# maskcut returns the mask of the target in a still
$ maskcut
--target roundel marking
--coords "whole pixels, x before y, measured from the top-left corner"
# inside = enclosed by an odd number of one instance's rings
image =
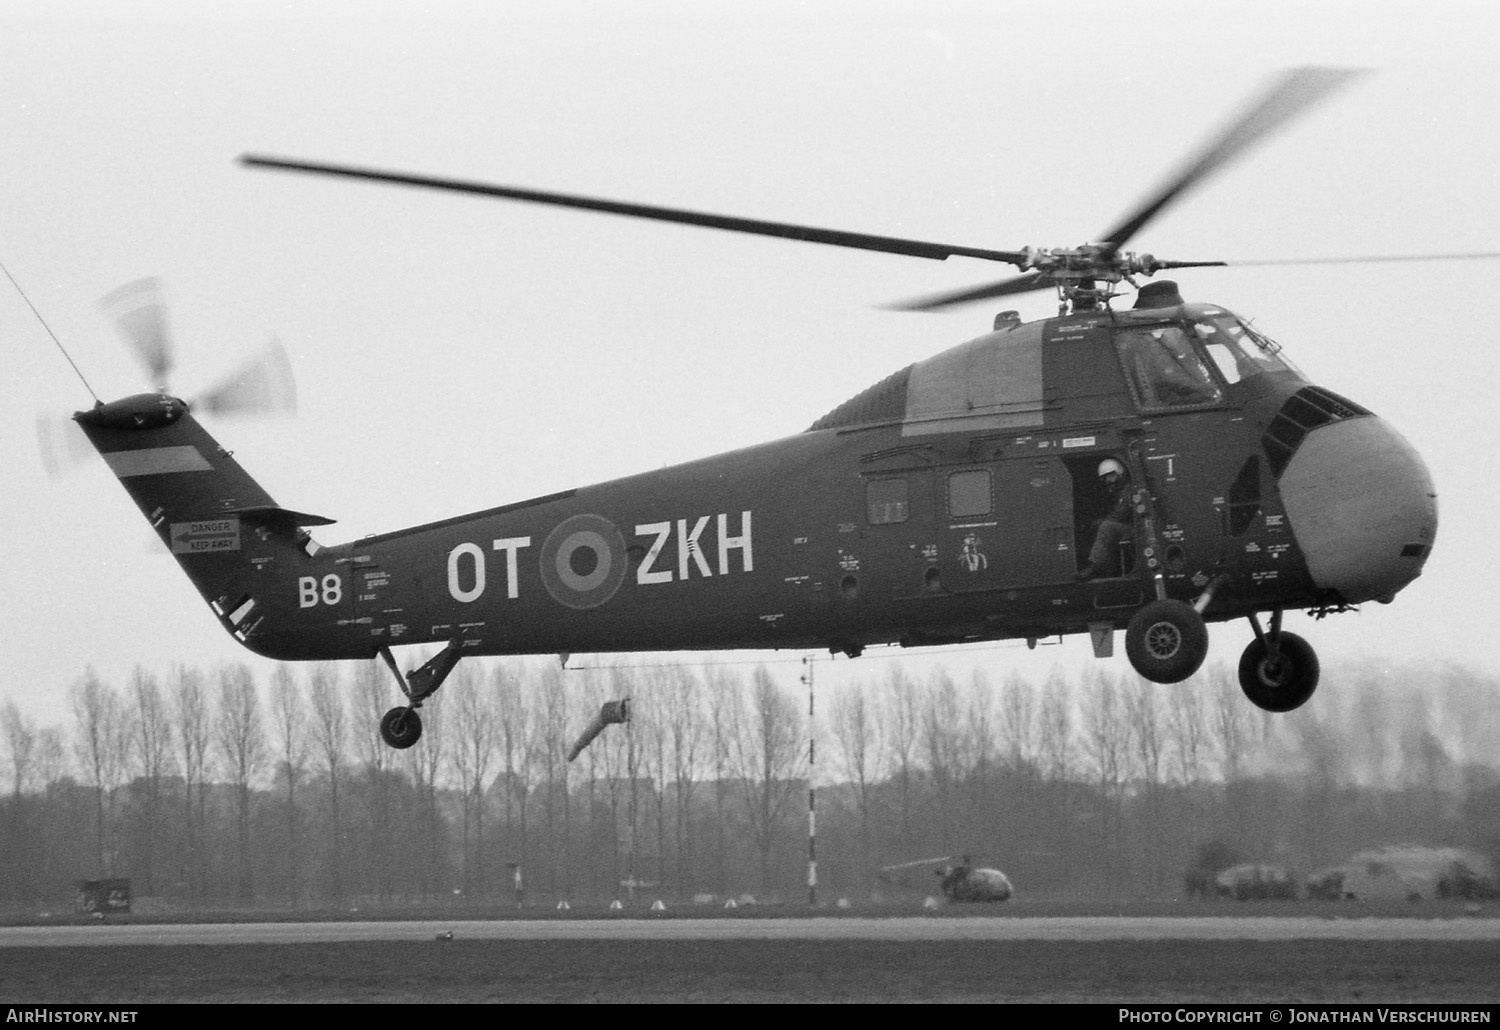
[[[628,567],[624,539],[615,526],[605,518],[590,514],[581,514],[566,519],[551,531],[542,546],[539,557],[541,577],[548,592],[559,603],[577,609],[588,609],[604,604],[614,595],[623,581]]]

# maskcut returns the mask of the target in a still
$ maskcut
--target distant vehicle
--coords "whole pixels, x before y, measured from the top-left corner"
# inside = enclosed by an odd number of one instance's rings
[[[1305,894],[1308,899],[1329,901],[1348,900],[1351,896],[1346,893],[1345,885],[1348,878],[1349,870],[1346,866],[1335,866],[1316,871],[1308,877],[1305,886]]]
[[[1013,887],[1007,876],[998,869],[974,866],[970,856],[965,855],[959,863],[954,864],[952,855],[882,867],[882,878],[901,883],[911,883],[891,876],[901,871],[931,865],[941,865],[932,873],[940,878],[940,891],[951,902],[1000,902],[1008,900],[1013,895]]]
[[[1309,877],[1306,885],[1307,897],[1322,900],[1342,900],[1375,901],[1439,899],[1492,900],[1500,897],[1500,882],[1495,877],[1491,863],[1477,853],[1464,849],[1397,845],[1359,852],[1345,864],[1320,870]]]
[[[1237,900],[1295,900],[1298,896],[1298,887],[1295,879],[1286,868],[1278,865],[1244,863],[1221,871],[1214,879],[1215,893],[1222,897],[1231,897]]]

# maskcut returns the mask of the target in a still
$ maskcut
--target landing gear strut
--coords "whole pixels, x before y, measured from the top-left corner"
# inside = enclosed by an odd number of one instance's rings
[[[394,749],[407,749],[417,743],[422,733],[422,723],[417,711],[425,700],[433,694],[456,665],[460,657],[458,642],[454,641],[419,668],[404,677],[388,647],[383,646],[379,652],[411,704],[392,708],[380,720],[380,733],[385,743]]]
[[[1297,709],[1312,696],[1318,684],[1320,668],[1316,653],[1310,644],[1300,636],[1281,630],[1282,611],[1273,610],[1269,632],[1263,631],[1258,618],[1252,613],[1249,618],[1256,635],[1243,653],[1239,664],[1238,675],[1242,690],[1253,704],[1267,711],[1282,713]]]
[[[1166,684],[1180,682],[1197,671],[1206,657],[1208,645],[1208,635],[1204,619],[1192,606],[1180,600],[1158,599],[1143,606],[1130,620],[1125,633],[1126,653],[1132,665],[1141,676],[1153,682]]]

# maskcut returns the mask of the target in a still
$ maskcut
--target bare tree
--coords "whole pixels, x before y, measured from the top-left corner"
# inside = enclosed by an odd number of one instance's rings
[[[1072,778],[1074,749],[1072,708],[1070,682],[1055,668],[1043,685],[1037,725],[1038,752],[1047,778],[1054,783],[1067,781]]]
[[[483,673],[475,665],[461,663],[453,673],[451,687],[458,692],[449,698],[453,705],[451,761],[459,783],[462,802],[462,875],[465,895],[471,897],[483,889],[482,857],[484,836],[483,824],[484,790],[496,740],[496,712],[493,694],[483,688]]]
[[[1167,869],[1166,857],[1169,851],[1161,846],[1164,837],[1161,789],[1163,778],[1163,757],[1166,747],[1167,728],[1160,701],[1160,692],[1165,688],[1137,676],[1124,681],[1125,709],[1137,772],[1144,787],[1146,810],[1144,823],[1137,823],[1137,834],[1143,843],[1139,853],[1146,859],[1142,872],[1153,889],[1161,889]],[[1179,692],[1192,688],[1179,686],[1175,690]]]
[[[956,685],[944,670],[938,668],[927,683],[923,692],[919,726],[920,744],[936,795],[938,827],[942,850],[956,851],[954,805],[955,782],[962,773],[964,720]]]
[[[8,811],[9,819],[0,838],[0,851],[5,852],[9,881],[18,894],[29,894],[34,888],[37,842],[29,809],[28,789],[36,774],[36,761],[38,746],[38,732],[34,720],[23,714],[13,699],[8,699],[0,710],[0,725],[3,729],[12,775],[12,796]]]
[[[189,883],[189,894],[194,904],[202,903],[208,847],[206,824],[206,780],[210,767],[210,745],[212,738],[211,705],[199,670],[179,665],[174,671],[173,706],[177,744],[181,752],[184,792],[186,839],[184,878]]]
[[[387,901],[392,895],[391,870],[393,843],[390,832],[393,800],[391,795],[389,771],[395,762],[395,752],[386,744],[378,730],[382,717],[391,705],[383,661],[373,658],[353,666],[354,686],[353,707],[362,716],[351,732],[363,765],[365,785],[364,795],[369,841],[367,856],[373,867],[377,897]]]
[[[830,708],[830,720],[843,774],[854,787],[859,819],[860,856],[866,865],[873,854],[873,814],[875,787],[883,777],[885,747],[882,735],[881,710],[866,682],[859,681],[846,686],[836,695]]]
[[[1130,740],[1120,685],[1113,676],[1102,675],[1092,678],[1096,680],[1085,693],[1082,708],[1082,727],[1084,747],[1096,775],[1101,796],[1108,802],[1117,804],[1125,774],[1126,755]]]
[[[119,697],[90,670],[72,687],[71,698],[76,727],[75,752],[95,791],[95,830],[96,868],[101,876],[114,876],[118,851],[112,815],[117,789],[125,772],[128,754],[129,728]]]
[[[652,822],[655,832],[655,879],[658,885],[665,885],[669,879],[666,867],[666,780],[669,766],[670,718],[669,710],[672,700],[668,690],[670,682],[664,670],[657,669],[648,674],[641,683],[642,703],[635,710],[644,716],[636,727],[640,744],[639,777],[652,786],[650,801],[653,809]]]
[[[220,668],[220,700],[216,724],[218,745],[236,789],[237,807],[238,896],[241,901],[251,901],[254,895],[250,842],[251,830],[252,781],[260,770],[266,755],[265,733],[261,715],[258,694],[250,668],[238,663]]]
[[[35,783],[47,790],[66,774],[69,768],[68,751],[64,741],[62,730],[55,726],[48,726],[38,729],[34,751]]]
[[[764,667],[757,667],[752,678],[746,706],[741,711],[744,721],[734,738],[734,755],[746,814],[759,855],[762,885],[768,888],[774,883],[772,858],[782,818],[797,793],[796,776],[805,771],[804,731],[800,705],[780,689]]]
[[[1221,761],[1221,776],[1226,786],[1235,783],[1242,775],[1251,730],[1243,696],[1231,673],[1223,665],[1215,665],[1208,671],[1213,697],[1212,725]]]
[[[167,703],[154,676],[137,667],[132,678],[131,695],[135,711],[132,726],[135,732],[134,751],[139,772],[145,788],[143,821],[145,831],[138,836],[142,847],[140,876],[145,893],[151,895],[157,893],[155,875],[155,848],[160,832],[163,780],[171,770],[171,726]]]
[[[429,898],[438,892],[440,872],[443,868],[442,856],[446,853],[444,826],[438,798],[438,785],[447,755],[449,731],[449,695],[438,693],[427,699],[422,710],[424,730],[420,746],[408,749],[403,753],[410,769],[420,802],[419,822],[423,836],[422,858],[419,863],[418,880],[421,893]]]
[[[540,769],[550,851],[548,866],[551,891],[571,899],[573,892],[573,855],[570,764],[565,758],[570,741],[570,723],[575,706],[564,683],[560,664],[547,663],[530,679],[535,695],[531,708],[539,714],[537,763]]]
[[[1038,763],[1039,751],[1037,742],[1038,732],[1035,694],[1031,683],[1012,671],[1006,678],[1001,697],[998,733],[1006,766],[1013,774],[1034,773]]]
[[[899,793],[899,834],[902,851],[909,849],[912,843],[911,824],[917,748],[921,732],[920,704],[917,690],[899,666],[893,666],[884,686],[884,704],[881,719],[885,732],[883,736],[888,753],[887,765],[896,779]]]
[[[281,767],[281,774],[286,790],[287,873],[288,897],[294,908],[299,906],[301,890],[301,823],[298,809],[297,790],[306,765],[308,749],[308,734],[302,703],[290,666],[279,664],[272,674],[271,683],[273,746]]]
[[[340,906],[344,898],[344,874],[343,833],[341,810],[341,789],[348,745],[348,707],[342,692],[338,668],[331,663],[321,662],[313,666],[309,680],[309,691],[314,717],[310,725],[311,737],[327,780],[329,813],[326,823],[328,834],[328,886],[331,902]]]
[[[683,892],[692,892],[697,885],[690,825],[693,795],[700,775],[705,734],[704,715],[704,687],[687,669],[674,665],[669,671],[666,687],[668,731],[671,738],[674,793],[674,820],[677,881]]]
[[[607,753],[597,740],[583,752],[586,772],[585,779],[587,849],[585,853],[589,893],[596,895],[599,893],[603,862],[603,851],[601,847],[601,784],[607,775]],[[569,677],[583,700],[582,706],[585,713],[597,711],[608,695],[606,684],[601,675],[594,669],[582,669],[571,672]],[[610,833],[614,837],[614,829],[611,824]]]
[[[637,816],[636,772],[638,743],[631,722],[626,722],[621,728],[622,732],[603,735],[593,746],[601,752],[601,764],[610,807],[611,857],[610,888],[623,883],[634,884],[636,880]],[[615,698],[635,698],[639,691],[633,672],[626,669],[616,669],[610,676],[610,694]]]
[[[969,685],[963,736],[963,764],[968,788],[965,793],[966,809],[965,814],[966,838],[971,838],[993,809],[994,792],[992,783],[996,752],[996,725],[994,696],[983,670],[974,669]]]
[[[7,699],[0,711],[0,724],[3,728],[12,774],[12,792],[18,806],[34,775],[33,761],[37,743],[37,728],[34,720],[22,713],[19,707],[13,699]]]
[[[1204,752],[1206,748],[1209,730],[1204,695],[1205,684],[1196,677],[1170,693],[1169,717],[1171,750],[1170,758],[1178,779],[1185,786],[1191,786],[1199,781],[1203,771]]]
[[[719,893],[727,893],[729,884],[727,862],[727,801],[729,794],[729,780],[736,728],[742,720],[740,713],[743,702],[740,680],[721,667],[709,673],[708,701],[710,716],[711,763],[715,782],[715,879]]]
[[[494,729],[500,743],[502,767],[497,778],[505,804],[506,825],[506,844],[512,857],[507,861],[524,865],[530,843],[529,815],[536,770],[535,757],[538,728],[538,714],[529,695],[524,667],[511,663],[497,663],[491,670]]]
[[[1149,799],[1154,803],[1162,781],[1162,769],[1166,732],[1160,704],[1159,686],[1138,676],[1124,683],[1125,709],[1138,772],[1147,789]]]
[[[600,742],[609,761],[606,766],[610,821],[613,834],[613,864],[609,874],[613,885],[627,886],[632,893],[636,884],[636,856],[639,851],[639,811],[640,798],[637,780],[640,762],[640,743],[632,720],[620,727],[622,733],[614,733]],[[610,692],[616,697],[640,697],[640,687],[633,670],[617,669],[610,676]]]

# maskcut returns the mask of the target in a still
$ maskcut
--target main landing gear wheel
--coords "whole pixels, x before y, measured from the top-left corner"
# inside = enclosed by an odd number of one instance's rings
[[[1208,636],[1206,625],[1201,615],[1190,605],[1183,601],[1166,599],[1153,601],[1142,607],[1130,620],[1125,633],[1126,653],[1132,665],[1141,676],[1153,682],[1166,684],[1180,682],[1199,670],[1207,654]]]
[[[415,708],[399,706],[389,710],[383,717],[380,724],[380,732],[385,743],[394,749],[407,749],[417,743],[422,733],[422,725],[421,720]]]
[[[1281,713],[1292,711],[1305,703],[1313,694],[1319,681],[1320,667],[1315,651],[1307,641],[1293,633],[1279,632],[1276,655],[1272,655],[1269,641],[1260,637],[1252,640],[1243,653],[1239,664],[1238,675],[1243,692],[1253,704],[1267,711]]]

